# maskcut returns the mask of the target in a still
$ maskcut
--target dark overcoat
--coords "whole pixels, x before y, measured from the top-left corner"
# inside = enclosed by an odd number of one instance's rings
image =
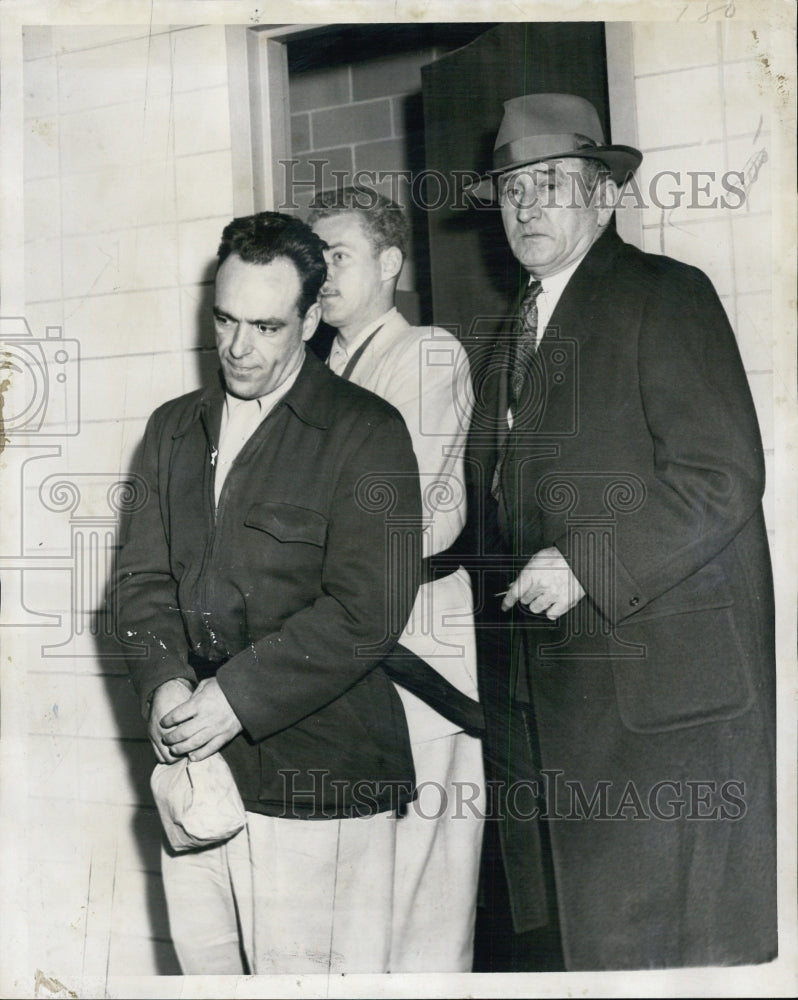
[[[733,332],[711,283],[700,271],[665,257],[644,254],[608,231],[594,244],[571,278],[558,303],[532,365],[513,429],[507,431],[506,346],[500,341],[491,356],[475,354],[474,378],[478,397],[471,451],[475,476],[482,486],[474,511],[482,520],[482,619],[504,622],[485,633],[481,695],[490,725],[486,744],[494,780],[535,779],[549,831],[566,968],[613,969],[761,962],[775,955],[775,687],[772,580],[763,514],[764,460],[757,419]],[[555,624],[517,608],[502,617],[490,599],[537,550],[559,547],[588,595]],[[516,931],[540,922],[538,834],[527,799],[511,793],[501,800],[503,847]],[[509,705],[519,696],[533,702],[537,747],[507,724]],[[498,576],[490,572],[500,551],[506,563]],[[500,457],[500,483],[490,482]]]

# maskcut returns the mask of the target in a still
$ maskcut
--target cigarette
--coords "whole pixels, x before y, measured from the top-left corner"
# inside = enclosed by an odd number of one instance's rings
[[[509,593],[509,590],[504,590],[494,594],[494,596],[504,596]]]

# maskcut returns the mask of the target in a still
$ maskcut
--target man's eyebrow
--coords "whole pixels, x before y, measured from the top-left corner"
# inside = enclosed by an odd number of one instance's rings
[[[349,245],[344,241],[340,240],[335,243],[327,243],[326,250],[332,250],[343,248],[348,249]]]
[[[501,180],[507,183],[521,176],[529,176],[533,178],[540,176],[547,176],[555,172],[556,168],[556,161],[552,162],[554,163],[520,167],[501,176]]]
[[[281,317],[271,317],[267,318],[263,318],[247,319],[243,321],[251,325],[264,325],[278,328],[285,326],[287,321]],[[237,321],[237,317],[234,316],[215,306],[214,305],[213,310],[214,315],[223,318]]]
[[[246,320],[246,322],[253,326],[261,325],[278,328],[282,327],[286,325],[286,319],[279,317],[268,317],[266,318],[255,318]]]

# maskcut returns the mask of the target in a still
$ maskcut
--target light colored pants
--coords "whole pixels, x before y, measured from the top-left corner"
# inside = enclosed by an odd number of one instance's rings
[[[227,843],[208,849],[177,854],[162,851],[162,869],[172,937],[183,974],[344,973],[377,973],[389,971],[396,830],[398,823],[393,813],[340,820],[296,820],[247,813],[248,826]]]
[[[486,804],[480,741],[460,732],[412,745],[418,796],[396,825],[396,866],[390,972],[471,972],[481,846]]]

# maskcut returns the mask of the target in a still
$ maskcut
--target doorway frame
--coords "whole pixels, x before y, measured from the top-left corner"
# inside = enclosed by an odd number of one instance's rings
[[[236,216],[274,210],[285,201],[285,176],[279,161],[291,158],[291,139],[287,42],[321,33],[330,27],[332,23],[256,26],[227,25],[225,30],[228,67],[232,157],[233,207]]]
[[[340,22],[245,26],[226,25],[232,155],[233,207],[236,216],[274,210],[286,202],[285,173],[279,163],[292,157],[287,42],[322,34]],[[604,21],[610,119],[624,122],[623,139],[625,144],[637,146],[637,119],[634,81],[632,21]],[[642,246],[642,222],[639,212],[619,211],[616,215],[617,230],[622,239]]]

